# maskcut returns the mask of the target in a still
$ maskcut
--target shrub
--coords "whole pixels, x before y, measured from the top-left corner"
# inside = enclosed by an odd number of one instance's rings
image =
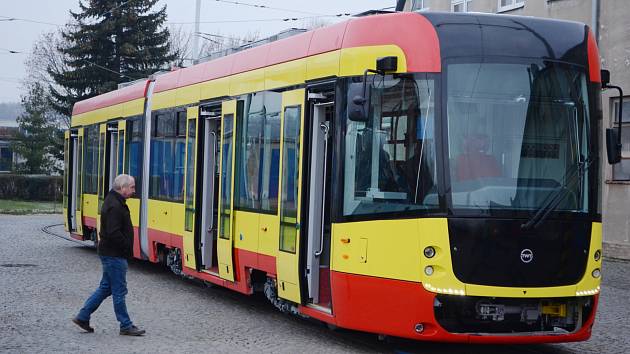
[[[33,201],[62,201],[63,176],[28,175],[4,174],[0,174],[0,199],[24,200]]]

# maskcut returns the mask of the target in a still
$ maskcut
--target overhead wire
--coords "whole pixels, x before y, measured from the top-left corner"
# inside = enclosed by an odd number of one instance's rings
[[[297,10],[282,8],[274,7],[265,5],[249,3],[237,1],[227,0],[215,0],[216,2],[225,3],[236,5],[266,9],[283,11],[288,12],[299,13],[313,15],[323,15],[325,14]]]

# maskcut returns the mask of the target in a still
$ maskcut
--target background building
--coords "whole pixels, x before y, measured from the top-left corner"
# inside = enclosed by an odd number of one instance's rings
[[[578,21],[589,25],[597,38],[601,57],[601,68],[611,71],[611,83],[622,87],[625,95],[623,106],[622,161],[614,166],[605,163],[604,157],[602,167],[603,175],[602,181],[604,244],[604,253],[610,257],[630,259],[630,19],[630,7],[627,0],[399,0],[396,8],[409,11],[481,12],[528,16]],[[603,114],[603,128],[617,126],[615,117],[619,104],[614,90],[605,91],[602,98]]]
[[[15,154],[11,146],[11,141],[13,141],[18,131],[17,127],[0,126],[0,173],[5,173],[12,172],[15,160]]]

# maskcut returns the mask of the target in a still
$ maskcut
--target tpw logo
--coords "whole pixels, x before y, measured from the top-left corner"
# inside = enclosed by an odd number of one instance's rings
[[[533,252],[529,249],[523,249],[520,254],[520,258],[523,263],[530,263],[533,259]]]

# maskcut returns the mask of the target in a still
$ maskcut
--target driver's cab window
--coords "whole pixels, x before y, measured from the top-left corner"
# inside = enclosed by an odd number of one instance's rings
[[[368,78],[366,94],[369,94],[367,117],[363,120],[347,120],[344,177],[344,215],[393,212],[411,210],[436,208],[438,202],[436,185],[434,113],[434,82],[424,75],[386,76],[376,75]],[[353,96],[362,85],[360,77],[349,84],[348,96]]]

